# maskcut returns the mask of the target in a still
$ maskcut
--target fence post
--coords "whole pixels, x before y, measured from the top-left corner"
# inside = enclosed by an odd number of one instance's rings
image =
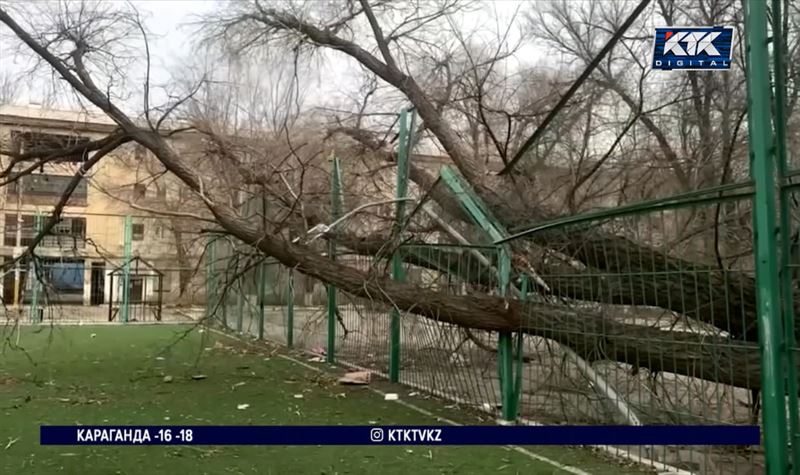
[[[327,289],[328,293],[327,298],[327,344],[326,359],[328,363],[335,363],[336,316],[337,312],[337,289],[334,285],[328,284]],[[332,222],[340,217],[342,205],[341,188],[341,175],[338,157],[333,156],[332,161],[331,192]],[[336,242],[332,237],[329,241],[329,255],[331,260],[336,260]]]
[[[32,296],[30,308],[30,319],[32,323],[41,323],[42,319],[39,310],[39,296],[41,283],[39,277],[37,258],[32,259],[32,270],[33,275],[31,276],[32,290]],[[37,211],[34,224],[35,234],[38,236],[42,229],[42,215]],[[45,271],[42,268],[42,273]]]
[[[793,473],[800,474],[800,408],[798,408],[798,376],[796,366],[793,362],[794,357],[793,353],[798,345],[795,337],[792,274],[790,203],[790,190],[784,187],[789,184],[785,178],[789,171],[786,146],[786,70],[785,66],[786,56],[786,45],[782,22],[783,18],[781,0],[772,0],[772,23],[775,102],[775,137],[779,182],[781,186],[779,199],[780,213],[781,268],[780,273],[783,298],[783,311],[785,334],[785,357],[787,372],[787,386],[789,418],[789,442],[792,448],[791,456]]]
[[[521,331],[517,333],[516,350],[516,364],[514,390],[514,399],[516,406],[516,410],[515,415],[519,412],[519,404],[522,388],[522,381],[524,358],[524,332]],[[529,288],[529,278],[527,274],[523,274],[521,277],[520,290],[520,300],[524,303],[527,299]]]
[[[502,421],[511,422],[517,419],[517,402],[515,398],[514,386],[515,382],[514,374],[513,337],[512,332],[500,332],[498,340],[499,377],[501,386],[502,408]],[[500,246],[498,258],[498,290],[500,296],[506,297],[509,285],[511,267],[510,260],[510,256],[507,246]]]
[[[403,110],[400,115],[399,124],[399,140],[396,175],[396,213],[394,226],[396,235],[399,237],[402,228],[405,215],[405,201],[400,201],[407,197],[409,157],[412,146],[412,140],[413,130],[408,130],[413,127],[414,120],[412,116],[410,125],[408,122],[409,110]],[[399,381],[400,369],[400,359],[401,329],[400,312],[397,307],[393,306],[390,313],[390,348],[389,377],[390,381],[395,383]],[[392,257],[392,263],[391,272],[393,280],[400,282],[405,281],[405,270],[400,249],[396,249]]]
[[[121,321],[127,324],[129,320],[130,300],[131,272],[130,268],[132,251],[132,219],[131,215],[125,215],[123,235],[124,234],[123,262],[122,295],[122,302],[120,311]]]
[[[225,238],[222,242],[226,251],[223,256],[224,257],[223,270],[224,282],[223,289],[224,289],[219,299],[219,307],[221,307],[221,321],[222,325],[225,330],[229,330],[228,321],[228,304],[230,297],[231,286],[229,281],[230,277],[230,265],[232,260],[233,254],[230,241]]]
[[[259,265],[258,277],[259,275],[258,290],[259,313],[258,324],[258,340],[264,340],[265,322],[265,311],[266,289],[266,283],[267,275],[266,262],[262,261]]]
[[[215,273],[214,253],[215,241],[214,236],[209,234],[206,251],[206,319],[213,317],[215,305],[214,298],[216,292]]]
[[[237,303],[236,332],[241,335],[243,331],[244,297],[245,293],[246,279],[243,273],[246,272],[246,262],[244,266],[240,266],[240,262],[238,256],[238,250],[234,248],[232,252],[237,253],[237,258],[235,262],[237,263],[237,268],[235,271],[236,280],[230,288],[232,290],[236,289]]]
[[[238,286],[237,298],[238,302],[237,317],[237,333],[242,334],[243,330],[244,299],[243,283],[244,277],[240,275],[237,278],[238,282]]]
[[[294,291],[293,272],[293,268],[288,268],[287,306],[286,337],[287,347],[293,347],[294,319],[294,300],[295,296]]]
[[[755,244],[759,346],[761,350],[762,382],[762,411],[766,465],[766,474],[775,475],[788,473],[786,449],[787,445],[784,380],[785,376],[783,364],[780,285],[775,236],[776,227],[775,206],[775,173],[772,150],[772,134],[766,2],[758,1],[744,1],[747,55],[748,125],[751,164],[750,169],[755,187],[753,202],[754,212]]]
[[[479,198],[463,180],[450,168],[446,166],[441,170],[440,175],[444,182],[451,190],[475,223],[479,225],[489,237],[495,241],[501,241],[509,235],[502,225],[494,219],[492,215]],[[518,403],[515,396],[514,385],[513,364],[514,360],[513,353],[512,332],[501,332],[498,337],[498,376],[500,383],[503,422],[511,422],[516,420]],[[497,268],[498,282],[498,289],[501,296],[506,296],[510,286],[511,262],[511,252],[508,244],[502,244],[495,247],[498,254],[498,264]]]

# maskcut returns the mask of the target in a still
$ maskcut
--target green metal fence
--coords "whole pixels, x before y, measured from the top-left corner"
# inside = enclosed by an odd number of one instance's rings
[[[235,331],[298,346],[340,364],[367,370],[390,379],[393,357],[398,358],[398,380],[412,391],[431,393],[480,409],[498,418],[520,422],[594,424],[750,424],[762,418],[759,343],[752,338],[757,311],[752,224],[754,191],[751,182],[622,209],[542,223],[524,237],[539,258],[529,263],[536,274],[510,270],[507,278],[511,300],[530,304],[508,351],[499,334],[462,328],[395,308],[380,298],[358,298],[336,290],[334,302],[331,291],[318,282],[294,283],[289,269],[251,253],[226,238],[218,238],[206,254],[216,259],[210,303],[213,319]],[[406,282],[449,294],[500,293],[502,251],[495,246],[401,245],[393,255],[379,258],[351,254],[340,248],[335,256],[341,263],[374,275],[397,275],[393,257],[399,257]],[[639,460],[650,460],[697,473],[761,473],[767,460],[760,448],[678,447],[642,448],[618,447],[614,450]],[[791,415],[797,399],[782,398]],[[395,313],[400,326],[397,339],[392,336]],[[787,262],[786,271],[795,271],[799,265]],[[786,187],[786,195],[797,194],[797,188]],[[798,358],[796,345],[790,351]]]
[[[289,270],[228,238],[218,237],[209,246],[210,316],[232,330],[297,346],[340,364],[370,371],[391,380],[395,357],[398,381],[414,391],[430,393],[485,411],[501,421],[589,424],[762,424],[766,436],[773,421],[765,417],[761,358],[758,337],[759,293],[754,256],[754,182],[747,182],[607,211],[563,218],[540,224],[507,242],[526,241],[531,259],[527,270],[503,264],[511,247],[434,244],[405,244],[383,257],[356,255],[342,247],[330,253],[343,264],[375,276],[399,275],[410,284],[454,295],[506,292],[510,301],[523,305],[519,330],[506,339],[495,333],[462,328],[396,308],[379,296],[372,299],[355,297],[304,277],[303,283]],[[700,473],[762,473],[768,460],[761,447],[615,447],[607,449],[639,461]],[[787,366],[785,382],[789,388],[780,398],[787,414],[779,423],[796,441],[796,378]],[[798,263],[790,259],[797,246],[787,232],[789,252],[783,253],[782,285],[797,290]],[[800,361],[791,320],[786,320],[784,361]],[[798,184],[781,188],[785,205],[797,197]],[[788,230],[798,229],[796,211],[784,215]],[[796,295],[785,299],[787,317],[799,303]],[[785,436],[783,454],[796,450]],[[460,197],[475,195],[463,187]]]
[[[485,294],[503,295],[521,317],[517,332],[501,334],[464,328],[396,308],[382,296],[359,298],[298,275],[227,237],[216,237],[209,246],[209,316],[231,330],[297,346],[341,365],[367,370],[410,387],[407,394],[429,393],[484,411],[501,422],[561,424],[761,424],[766,443],[763,447],[604,447],[608,451],[664,471],[682,470],[693,473],[789,473],[797,468],[797,368],[800,358],[796,341],[799,261],[797,202],[800,186],[791,181],[798,174],[785,165],[773,208],[780,231],[771,245],[757,248],[759,182],[754,180],[614,209],[544,222],[512,235],[501,227],[466,184],[446,168],[442,179],[495,246],[407,243],[382,256],[357,255],[331,241],[328,248],[331,257],[370,276],[387,276],[450,295]],[[771,342],[762,337],[767,319],[777,317],[778,347],[772,349],[780,366],[765,377]],[[763,251],[775,253],[777,276],[772,284],[761,277],[757,259]],[[333,160],[333,216],[341,216],[341,171]],[[775,286],[779,306],[768,313],[759,305],[770,286]],[[528,263],[511,267],[509,256],[520,249],[523,242]],[[781,388],[776,395],[770,378],[781,378]],[[767,411],[769,397],[780,418]]]
[[[15,260],[12,256],[0,257],[4,265],[0,313],[6,320],[38,324],[121,322],[186,321],[202,314],[207,282],[201,256],[205,247],[198,227],[190,223],[175,224],[174,219],[151,215],[133,215],[106,213],[83,213],[71,211],[63,213],[59,222],[40,238],[34,251]],[[26,209],[8,209],[0,222],[6,247],[24,247],[30,245],[45,226],[48,214]]]
[[[231,329],[303,348],[333,363],[364,369],[408,386],[406,397],[417,392],[431,393],[484,411],[502,423],[589,424],[760,424],[765,443],[758,447],[603,447],[608,451],[667,472],[800,474],[800,426],[798,422],[798,384],[800,312],[800,166],[786,151],[783,43],[779,20],[769,25],[765,2],[745,2],[746,12],[751,180],[614,209],[566,217],[507,231],[458,174],[445,166],[440,179],[491,245],[388,242],[385,255],[355,255],[329,238],[328,256],[369,276],[392,278],[449,295],[490,294],[502,296],[519,322],[514,332],[498,333],[465,328],[414,313],[414,308],[397,308],[384,296],[356,297],[297,275],[228,238],[216,238],[208,248],[209,301],[208,316]],[[401,115],[396,198],[407,198],[408,157],[412,144],[413,116],[406,111]],[[331,163],[331,213],[334,221],[344,214],[342,176],[345,172],[335,157]],[[394,236],[402,235],[410,213],[398,200]],[[772,2],[773,19],[780,19],[780,0]],[[512,264],[512,256],[522,255],[526,262]]]

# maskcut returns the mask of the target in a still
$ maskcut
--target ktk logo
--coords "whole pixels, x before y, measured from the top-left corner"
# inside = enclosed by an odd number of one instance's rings
[[[701,32],[680,32],[676,33],[670,32],[665,33],[666,41],[664,48],[664,54],[672,53],[678,56],[695,56],[700,53],[704,53],[715,56],[720,56],[719,51],[714,47],[713,42],[721,33],[719,32],[711,32],[707,33]],[[686,43],[686,51],[681,47],[680,42]]]
[[[654,36],[653,69],[664,70],[725,70],[730,69],[733,35],[733,27],[671,27],[669,28],[657,28]]]

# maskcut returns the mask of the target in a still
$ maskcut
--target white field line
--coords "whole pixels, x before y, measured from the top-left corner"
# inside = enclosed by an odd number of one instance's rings
[[[623,458],[660,471],[664,474],[675,475],[694,475],[694,473],[648,458],[614,446],[600,445],[594,447],[616,457]],[[430,393],[435,396],[460,404],[472,407],[480,411],[496,416],[495,412],[464,400],[456,396],[418,384],[405,381],[402,385]],[[564,465],[520,447],[511,445],[511,449],[535,459],[552,465],[562,470],[578,475],[590,475],[589,473],[576,468]],[[66,321],[51,324],[55,326],[86,326],[123,325],[122,323],[102,321],[96,322]],[[454,422],[436,415],[405,401],[396,400],[401,404],[425,415],[436,418],[451,425],[460,425]],[[175,322],[130,322],[126,325],[188,325],[194,321],[177,321]],[[249,344],[253,343],[243,339],[216,329],[210,328],[209,330],[220,335]],[[388,375],[347,362],[338,362],[339,365],[370,371],[383,377]],[[280,356],[317,372],[323,372],[321,369],[284,355]],[[519,420],[522,424],[535,426],[543,424],[532,420],[521,418]],[[46,322],[42,324],[33,324],[25,322],[19,322],[20,326],[51,326]],[[284,347],[284,345],[274,341],[266,340],[273,344]],[[374,388],[369,388],[382,396],[384,393]],[[305,353],[311,353],[303,349]]]
[[[565,465],[521,447],[515,446],[507,446],[511,449],[532,459],[548,464],[561,470],[576,475],[591,475],[590,473],[572,466]],[[399,399],[396,402],[419,413],[450,425],[457,426],[463,425],[454,421],[437,415],[406,401]],[[325,370],[306,363],[290,356],[284,355],[277,355],[280,357],[306,368],[321,373]],[[222,331],[212,328],[210,331],[244,343],[252,344],[252,343],[237,336],[228,334]],[[386,393],[368,385],[368,387],[371,391],[383,397]],[[356,365],[347,365],[351,367]]]

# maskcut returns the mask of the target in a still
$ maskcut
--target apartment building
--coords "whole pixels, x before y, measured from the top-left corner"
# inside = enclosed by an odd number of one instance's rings
[[[186,267],[197,266],[185,258],[192,251],[175,238],[176,234],[186,236],[194,231],[186,226],[176,230],[176,220],[159,217],[145,210],[153,208],[164,209],[170,200],[178,198],[182,190],[151,169],[153,162],[139,146],[125,146],[106,157],[79,182],[63,211],[61,219],[36,248],[43,285],[39,302],[45,305],[75,304],[102,307],[122,296],[121,279],[116,279],[113,288],[110,283],[113,276],[119,274],[126,260],[134,260],[129,292],[131,302],[176,300],[187,287],[180,282],[186,275]],[[71,181],[85,156],[78,154],[43,165],[27,175],[0,188],[0,261],[8,262],[21,254],[32,241]],[[20,153],[71,145],[102,138],[114,130],[115,126],[108,118],[84,112],[62,111],[29,106],[2,106],[0,110],[0,147]],[[1,295],[6,308],[23,307],[33,299],[32,259],[27,259],[3,270]],[[9,157],[0,157],[2,168],[7,168]],[[126,250],[126,226],[128,226],[128,245]]]

